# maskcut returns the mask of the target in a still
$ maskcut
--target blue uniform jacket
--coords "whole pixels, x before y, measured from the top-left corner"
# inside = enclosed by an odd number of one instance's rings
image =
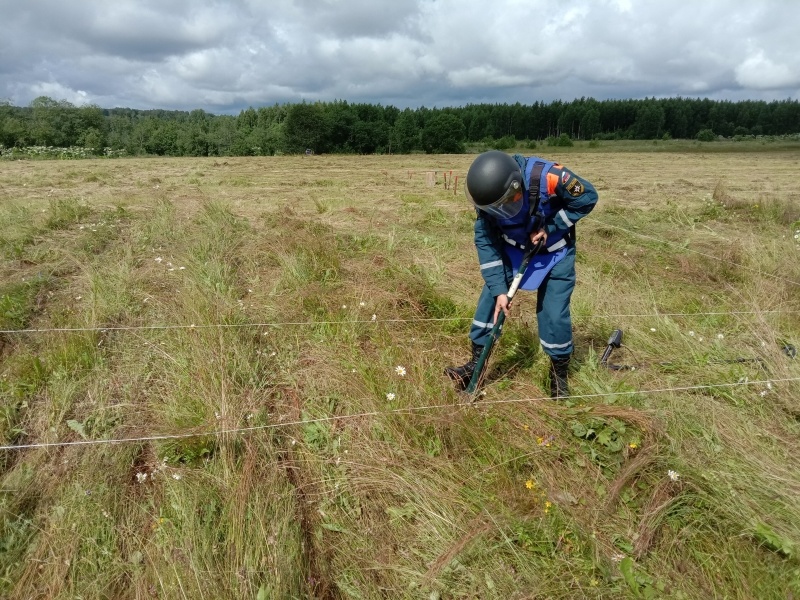
[[[541,195],[540,201],[541,213],[545,215],[544,228],[548,236],[548,247],[551,239],[563,238],[579,219],[589,214],[596,204],[598,197],[597,191],[591,183],[558,164],[553,164],[546,175],[546,189],[543,181],[542,186],[548,193]],[[475,242],[482,276],[491,293],[495,297],[508,292],[508,283],[513,275],[511,262],[506,252],[507,243],[503,238],[503,229],[493,217],[478,209],[474,228]],[[536,157],[525,158],[519,155],[514,155],[521,167],[531,160],[545,161]],[[527,201],[530,193],[527,180],[525,192]]]

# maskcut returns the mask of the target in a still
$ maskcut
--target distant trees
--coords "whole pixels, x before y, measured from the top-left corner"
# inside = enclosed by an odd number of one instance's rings
[[[448,113],[440,113],[432,116],[427,122],[421,133],[422,146],[427,153],[446,153],[451,154],[464,152],[464,142],[466,138],[466,129],[460,118],[454,114]]]
[[[171,156],[266,155],[312,151],[316,153],[459,153],[465,150],[467,144],[511,148],[520,140],[535,146],[534,140],[563,145],[582,139],[715,139],[719,137],[800,134],[800,104],[797,100],[736,102],[683,98],[599,101],[591,98],[530,104],[472,104],[461,107],[408,109],[343,101],[288,104],[243,109],[238,115],[216,115],[200,110],[187,111],[139,110],[125,108],[103,109],[92,105],[77,107],[42,95],[26,107],[14,107],[7,101],[0,101],[0,145],[9,148],[35,145],[64,147],[77,146],[95,153],[106,147],[132,155],[151,154]]]

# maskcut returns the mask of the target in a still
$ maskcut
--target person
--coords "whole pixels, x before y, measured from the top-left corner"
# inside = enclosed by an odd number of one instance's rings
[[[484,283],[469,334],[472,346],[472,355],[465,365],[445,368],[445,373],[462,391],[468,385],[495,321],[502,310],[508,317],[509,305],[507,290],[525,251],[541,241],[542,247],[530,263],[519,289],[538,290],[536,310],[539,338],[543,350],[551,359],[549,371],[551,398],[569,397],[568,371],[573,348],[570,302],[576,279],[575,266],[575,223],[592,211],[598,199],[597,191],[591,183],[559,164],[536,156],[528,157],[492,150],[481,154],[473,161],[467,173],[465,191],[477,214],[474,229],[474,239]]]

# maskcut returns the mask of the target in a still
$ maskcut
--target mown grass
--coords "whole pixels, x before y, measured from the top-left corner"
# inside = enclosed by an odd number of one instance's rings
[[[795,154],[683,154],[604,154],[601,149],[555,157],[598,184],[602,203],[579,227],[578,284],[573,303],[576,352],[570,402],[555,403],[544,397],[548,362],[537,347],[534,296],[521,295],[492,362],[485,393],[474,405],[461,404],[441,369],[466,357],[468,326],[481,281],[471,241],[472,215],[460,189],[426,186],[426,171],[465,173],[471,156],[259,158],[10,163],[0,176],[2,238],[0,440],[4,445],[83,443],[1,451],[0,474],[0,596],[12,598],[706,598],[787,598],[800,593],[800,496],[798,366],[781,348],[800,342]],[[634,368],[611,372],[598,364],[609,335],[616,326],[624,329],[624,345],[610,361]]]

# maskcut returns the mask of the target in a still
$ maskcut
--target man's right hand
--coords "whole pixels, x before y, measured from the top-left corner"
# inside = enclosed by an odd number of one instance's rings
[[[510,303],[507,294],[502,294],[496,297],[496,302],[494,314],[494,318],[493,322],[496,323],[501,309],[504,313],[506,318],[510,317],[509,316],[509,307]]]

